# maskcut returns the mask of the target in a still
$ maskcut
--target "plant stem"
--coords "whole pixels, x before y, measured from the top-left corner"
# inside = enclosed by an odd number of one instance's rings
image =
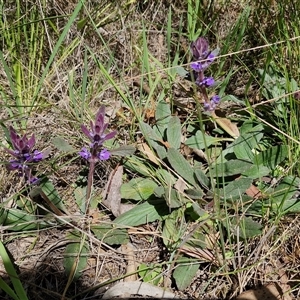
[[[90,213],[89,212],[89,208],[91,197],[91,192],[93,183],[93,179],[95,167],[95,161],[93,158],[90,160],[90,164],[88,177],[88,181],[86,193],[86,206],[85,211],[86,209],[86,214]]]

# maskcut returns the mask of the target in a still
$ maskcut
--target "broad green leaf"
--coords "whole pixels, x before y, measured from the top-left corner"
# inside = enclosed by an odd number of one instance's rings
[[[201,131],[197,131],[195,136],[192,136],[185,141],[185,144],[190,147],[192,148],[201,149],[205,149],[205,147],[209,147],[209,146],[218,144],[223,139],[213,137],[205,134],[204,136]]]
[[[157,134],[150,125],[144,122],[141,122],[140,125],[141,130],[144,136],[148,139],[148,138],[155,141],[159,141],[162,140],[162,137]]]
[[[114,156],[120,156],[124,157],[132,155],[136,151],[136,147],[133,145],[124,145],[114,149],[108,151]]]
[[[176,183],[176,179],[171,172],[164,169],[158,168],[156,171],[156,177],[160,179],[160,182],[164,182],[167,186],[172,186]]]
[[[51,202],[53,204],[59,209],[64,212],[66,212],[66,209],[63,203],[63,202],[54,186],[49,180],[44,180],[40,183],[39,187]]]
[[[5,208],[0,208],[0,224],[3,226],[9,226],[6,230],[17,231],[32,230],[38,228],[43,228],[49,226],[44,222],[38,222],[35,215],[28,214],[21,210],[12,208],[9,209]]]
[[[171,117],[171,114],[170,105],[164,101],[160,101],[157,106],[155,114],[155,118],[157,122],[158,125],[166,125],[168,124]]]
[[[275,211],[276,210],[280,207],[282,207],[283,211],[287,209],[285,205],[286,202],[292,198],[295,194],[295,193],[299,191],[300,180],[298,177],[290,176],[286,176],[274,190],[270,196],[272,201],[272,207]]]
[[[198,186],[194,177],[194,171],[190,164],[187,161],[179,152],[179,151],[173,148],[169,148],[168,150],[167,157],[168,160],[173,169],[185,180],[189,183],[194,186]]]
[[[252,151],[257,145],[263,136],[263,132],[251,132],[251,133],[240,135],[233,143],[234,152],[237,158],[240,159],[246,160],[253,161],[254,155],[255,155]]]
[[[194,259],[190,259],[186,258],[184,261],[177,264],[175,269],[173,273],[173,277],[175,280],[177,288],[182,291],[182,290],[186,289],[190,285],[194,278],[199,268],[200,264],[200,263],[195,261]]]
[[[203,191],[199,188],[195,189],[189,189],[185,190],[185,194],[192,199],[197,200],[201,200],[204,194]]]
[[[136,172],[136,173],[147,177],[152,176],[151,170],[147,165],[146,161],[136,156],[131,156],[126,159],[124,163],[124,166],[130,169],[131,171]]]
[[[274,146],[266,150],[261,152],[254,157],[254,163],[258,165],[263,165],[273,170],[279,164],[288,156],[288,146],[284,145],[280,145],[282,146]]]
[[[123,199],[137,200],[138,201],[143,200],[147,200],[154,192],[158,184],[151,179],[147,178],[135,178],[126,183],[124,183],[121,187],[121,195]]]
[[[167,154],[165,147],[160,143],[163,141],[162,137],[157,134],[151,127],[151,126],[146,123],[142,122],[141,121],[140,127],[143,134],[152,147],[154,148],[160,158],[161,159],[165,159],[165,158]]]
[[[91,229],[92,231],[99,240],[110,245],[118,245],[125,244],[129,242],[129,239],[126,228],[117,228],[115,224],[101,224],[99,225],[91,225]]]
[[[24,300],[28,299],[26,293],[22,284],[14,267],[13,263],[10,258],[1,240],[0,242],[0,256],[2,260],[6,272],[9,276],[14,288],[14,292],[0,277],[0,288],[2,289],[9,295],[14,299],[19,300]]]
[[[210,186],[210,181],[209,179],[203,171],[199,168],[195,168],[194,171],[195,176],[201,186],[206,188],[207,190]]]
[[[37,206],[29,197],[26,197],[22,195],[18,195],[15,200],[18,207],[18,208],[27,213],[31,214],[35,214]]]
[[[170,214],[166,217],[164,224],[162,233],[163,241],[166,247],[171,251],[177,247],[180,242],[182,237],[187,229],[187,225],[184,216],[184,208],[180,208],[175,210]]]
[[[245,172],[251,168],[252,167],[252,163],[247,161],[239,160],[229,160],[231,161],[227,161],[224,163],[218,164],[216,165],[211,168],[211,173],[213,177],[223,177],[237,175]]]
[[[292,213],[299,213],[300,211],[300,200],[296,198],[297,199],[291,199],[284,201],[282,208],[283,213],[285,214]]]
[[[158,285],[163,279],[162,273],[162,269],[161,265],[157,264],[149,264],[149,266],[146,266],[148,265],[141,263],[138,268],[138,273],[144,282],[149,282],[155,285]]]
[[[170,146],[173,148],[178,150],[180,148],[181,142],[181,125],[180,120],[177,116],[173,116],[168,124],[167,131],[167,140]]]
[[[176,190],[173,188],[167,187],[166,186],[164,190],[165,192],[164,196],[167,204],[170,208],[176,208],[181,207],[184,203],[188,202],[188,199],[186,198]]]
[[[243,193],[251,186],[253,180],[251,179],[253,178],[240,178],[231,182],[224,188],[219,190],[220,195],[221,197],[223,196],[228,200],[232,200],[240,198]]]
[[[232,228],[234,235],[241,237],[239,238],[245,239],[257,236],[261,234],[262,232],[262,225],[259,223],[255,221],[250,217],[243,217],[238,219],[234,218],[230,219]]]
[[[169,209],[166,204],[164,200],[158,200],[149,201],[136,205],[135,207],[116,218],[113,223],[119,224],[127,226],[137,226],[158,220],[162,220],[163,216],[169,214]]]
[[[210,215],[209,216],[208,212],[201,208],[198,203],[194,202],[195,203],[189,203],[191,204],[187,205],[186,212],[186,214],[190,215],[192,219],[196,221],[196,220],[200,221],[206,219],[208,219]]]
[[[88,257],[89,250],[88,243],[84,239],[81,232],[73,231],[67,234],[67,239],[71,241],[66,247],[64,254],[64,265],[65,271],[68,276],[72,276],[73,280],[77,280],[81,276],[81,272],[86,268]]]
[[[81,213],[84,214],[86,211],[86,187],[82,187],[78,186],[74,191],[74,195],[76,203],[77,204],[79,208]]]
[[[56,137],[52,139],[53,146],[54,145],[59,151],[68,152],[74,152],[77,150],[71,146],[66,140],[60,137]]]
[[[180,76],[184,78],[185,77],[189,74],[191,74],[181,66],[176,66],[175,69],[176,73]]]
[[[254,164],[249,169],[242,173],[243,176],[248,177],[254,179],[260,178],[264,176],[266,176],[270,174],[270,169],[267,167],[262,165],[258,165]]]

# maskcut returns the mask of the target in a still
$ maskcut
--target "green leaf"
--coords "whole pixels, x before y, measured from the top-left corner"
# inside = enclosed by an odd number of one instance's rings
[[[68,233],[66,238],[70,240],[70,242],[66,247],[64,254],[64,265],[65,271],[68,276],[72,276],[72,280],[76,280],[81,276],[81,272],[86,268],[87,264],[89,250],[88,243],[87,244],[84,237],[81,232],[73,231]]]
[[[252,167],[252,163],[247,161],[239,160],[232,160],[219,164],[216,165],[211,168],[211,173],[213,177],[223,177],[237,175],[245,172],[251,168]]]
[[[185,197],[183,195],[173,188],[167,187],[165,187],[164,190],[165,191],[164,196],[166,202],[170,208],[176,208],[181,207],[184,203],[188,202],[188,199]]]
[[[264,176],[266,176],[270,174],[270,169],[268,167],[261,165],[252,165],[249,169],[242,173],[243,176],[248,177],[254,179],[260,178]]]
[[[43,221],[42,223],[38,223],[35,215],[28,214],[21,210],[12,208],[9,209],[5,208],[1,208],[0,211],[0,224],[3,226],[9,226],[6,230],[17,231],[32,230],[38,228],[36,227],[43,228],[49,225],[46,225]]]
[[[165,220],[162,233],[163,241],[166,247],[171,251],[173,251],[179,244],[184,233],[187,228],[186,222],[184,216],[184,208],[180,208],[175,210],[170,214],[169,214]]]
[[[295,193],[299,191],[300,179],[297,177],[292,176],[288,176],[284,178],[283,178],[279,185],[275,188],[271,195],[270,195],[272,203],[272,209],[276,211],[279,207],[282,207],[282,210],[287,210],[291,203],[287,203],[295,194]]]
[[[156,177],[160,180],[158,181],[163,182],[166,184],[164,185],[170,186],[174,185],[176,183],[176,179],[170,171],[164,169],[158,168],[156,171]]]
[[[183,262],[177,263],[176,268],[173,273],[173,277],[175,280],[177,288],[181,291],[185,289],[190,285],[194,278],[199,268],[200,264],[201,263],[196,262],[195,260],[186,258]]]
[[[263,165],[273,170],[278,165],[288,156],[288,146],[284,145],[280,145],[282,146],[274,146],[266,150],[261,152],[254,157],[254,163],[258,165]]]
[[[64,212],[66,212],[66,209],[61,198],[60,197],[53,184],[47,179],[41,182],[39,186],[43,192],[52,203],[53,204],[59,209]]]
[[[71,146],[66,140],[60,137],[56,137],[52,139],[52,142],[56,148],[60,151],[67,152],[74,152],[77,150]]]
[[[114,156],[119,156],[124,157],[132,155],[136,151],[136,147],[133,145],[125,145],[118,147],[119,148],[109,150],[110,154]]]
[[[244,192],[251,186],[253,180],[251,179],[253,178],[240,178],[238,179],[233,181],[228,184],[224,189],[220,189],[218,192],[220,193],[220,196],[224,196],[227,200],[230,200],[239,199]]]
[[[129,242],[129,239],[126,228],[117,228],[115,224],[101,224],[99,225],[91,225],[91,229],[92,231],[99,240],[110,245],[118,245],[125,244]]]
[[[173,169],[185,180],[189,183],[194,186],[198,186],[194,177],[194,171],[190,164],[186,161],[186,160],[179,152],[179,151],[173,148],[169,148],[168,150],[167,157],[168,160]]]
[[[0,277],[0,290],[4,291],[4,293],[5,293],[11,298],[15,300],[20,300],[20,299],[15,293],[11,287],[1,278],[3,277]]]
[[[166,158],[167,153],[165,148],[161,143],[162,140],[163,142],[162,136],[159,136],[151,127],[151,126],[146,123],[142,122],[141,121],[140,127],[143,134],[146,138],[149,143],[157,153],[157,154],[162,160]]]
[[[144,282],[150,282],[155,285],[157,285],[161,282],[163,281],[162,270],[162,269],[161,265],[157,264],[149,264],[149,266],[146,266],[148,265],[141,263],[138,268],[138,273]]]
[[[197,200],[203,199],[202,198],[204,194],[203,191],[199,188],[195,189],[189,189],[185,190],[186,195],[192,199]]]
[[[76,203],[77,204],[79,208],[81,213],[84,214],[86,211],[86,187],[76,187],[76,189],[74,191],[74,195]]]
[[[263,132],[252,132],[250,133],[241,135],[234,141],[232,145],[234,149],[234,152],[237,158],[240,159],[246,160],[253,161],[254,155],[255,155],[252,151],[257,145],[263,136]]]
[[[147,177],[150,176],[151,178],[152,174],[150,168],[148,167],[146,162],[142,159],[137,157],[138,156],[131,156],[126,159],[124,163],[124,166],[128,168],[132,171],[139,174]]]
[[[205,187],[207,190],[210,186],[210,180],[200,168],[195,168],[194,171],[195,176],[201,186]]]
[[[160,101],[157,106],[155,114],[155,118],[159,126],[162,125],[166,125],[168,124],[171,117],[171,114],[170,105],[164,101]]]
[[[156,200],[150,201],[150,200],[143,203],[135,206],[135,207],[116,218],[113,223],[119,224],[127,226],[137,226],[158,220],[162,220],[162,217],[169,214],[169,209],[166,204],[164,200]]]
[[[124,183],[121,187],[121,195],[123,199],[129,199],[138,201],[143,200],[147,200],[154,192],[157,187],[157,184],[152,179],[146,178],[135,178],[126,183]]]
[[[207,148],[209,146],[218,144],[223,139],[213,137],[202,133],[201,131],[197,131],[195,136],[192,136],[185,141],[185,144],[190,147],[193,148],[201,149],[205,149],[205,144]]]
[[[15,292],[1,279],[0,284],[0,288],[2,289],[9,295],[14,299],[24,300],[28,299],[27,295],[21,282],[16,271],[12,262],[2,242],[0,240],[0,255],[2,259],[3,264],[7,274],[8,274],[13,285]]]
[[[245,239],[257,236],[261,234],[262,232],[262,225],[259,223],[255,221],[250,217],[243,217],[240,219],[232,218],[231,221],[232,230],[235,235],[241,237],[239,238]]]
[[[178,150],[180,148],[181,142],[181,125],[180,120],[177,116],[173,116],[168,124],[167,131],[167,140],[171,147]]]

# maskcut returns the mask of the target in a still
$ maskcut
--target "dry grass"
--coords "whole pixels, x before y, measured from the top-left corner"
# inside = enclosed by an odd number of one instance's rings
[[[182,28],[186,28],[185,6],[179,1],[132,1],[130,6],[127,1],[115,2],[99,16],[94,9],[94,4],[99,10],[111,2],[103,2],[96,4],[92,1],[87,1],[86,8],[95,17],[94,21],[103,39],[102,42],[90,23],[82,31],[72,26],[64,42],[65,48],[77,38],[76,46],[68,55],[57,58],[45,80],[39,98],[39,107],[27,115],[27,131],[36,133],[38,149],[51,148],[50,160],[39,166],[39,171],[47,174],[63,198],[69,211],[79,223],[84,220],[76,206],[73,194],[74,186],[84,166],[82,161],[75,154],[65,155],[58,154],[51,142],[54,137],[63,137],[76,149],[80,149],[83,138],[80,132],[80,123],[86,123],[89,115],[94,115],[101,103],[107,106],[112,128],[116,128],[119,132],[118,139],[120,144],[130,143],[136,136],[133,132],[137,129],[133,112],[122,104],[122,99],[91,58],[88,62],[88,79],[90,83],[83,108],[84,116],[77,112],[75,106],[70,97],[70,88],[68,75],[72,74],[72,87],[78,99],[84,71],[84,57],[87,46],[101,62],[109,62],[112,54],[114,59],[110,65],[109,72],[122,91],[129,94],[138,105],[147,103],[147,92],[144,101],[137,83],[142,75],[140,52],[142,45],[143,22],[147,30],[147,42],[151,55],[165,66],[169,55],[166,43],[167,16],[170,6],[173,11],[172,27],[176,33],[182,16]],[[266,228],[263,236],[248,243],[240,242],[235,245],[226,245],[232,254],[225,263],[227,269],[220,265],[203,262],[192,284],[182,292],[177,291],[173,283],[167,284],[180,298],[197,299],[231,299],[247,289],[275,282],[282,288],[285,282],[293,289],[293,299],[300,297],[299,287],[299,217],[283,219],[276,227],[270,226]],[[53,228],[26,233],[22,232],[1,232],[1,240],[5,241],[26,288],[30,299],[61,299],[68,279],[65,275],[63,265],[63,252],[66,245],[65,234],[73,226],[57,226]],[[69,298],[81,293],[76,299],[97,299],[110,285],[101,286],[102,282],[123,278],[127,271],[128,258],[121,248],[110,247],[98,241],[87,231],[91,252],[88,259],[88,264],[80,279],[71,285],[67,293]],[[159,236],[159,224],[142,225],[139,233],[132,231],[130,237],[134,250],[133,260],[137,263],[163,263],[170,258]],[[209,39],[222,42],[244,8],[240,1],[231,1],[231,5],[220,8],[218,3],[207,15],[207,21],[221,8],[220,16],[209,30]],[[23,184],[17,176],[0,168],[0,192],[3,202],[22,190]],[[65,18],[55,19],[57,33],[46,23],[44,58],[45,64],[51,53],[54,45],[65,24]],[[118,161],[111,161],[98,166],[94,184],[96,194],[98,198],[111,173]],[[54,1],[44,13],[45,17],[71,14],[77,1]],[[102,222],[113,217],[104,207],[98,206],[92,222]],[[232,94],[240,95],[246,80],[232,80],[229,88]],[[177,93],[175,88],[180,79],[173,83],[173,90],[168,90],[168,98],[181,103],[183,96],[188,97],[181,91]],[[180,38],[180,51],[185,55],[189,43],[188,38]],[[0,76],[0,83],[7,93],[9,89],[6,77],[2,69]],[[162,72],[162,80],[152,98],[155,102],[166,79]],[[0,116],[2,121],[9,118],[7,111],[3,109]],[[249,48],[256,45],[247,40],[242,48]],[[7,161],[8,155],[1,151],[1,161]],[[172,40],[176,46],[178,36],[174,32]],[[178,109],[176,113],[184,117],[185,111]],[[241,78],[243,70],[236,73],[236,78]],[[1,265],[0,273],[4,276],[5,272]],[[214,249],[216,255],[220,254],[220,249]],[[144,108],[138,107],[142,115]],[[2,108],[6,105],[1,99]],[[9,122],[18,120],[10,118]],[[9,6],[13,10],[13,2]],[[247,54],[243,57],[247,60]]]

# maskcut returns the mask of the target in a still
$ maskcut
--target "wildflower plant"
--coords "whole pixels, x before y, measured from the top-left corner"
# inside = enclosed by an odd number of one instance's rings
[[[21,177],[25,177],[26,181],[30,184],[37,184],[40,180],[32,174],[33,170],[33,164],[41,161],[48,156],[48,151],[41,152],[35,149],[34,148],[36,140],[33,133],[29,139],[26,134],[21,137],[11,125],[9,131],[10,140],[13,150],[5,147],[5,151],[12,155],[14,159],[8,161],[7,166],[8,171],[18,171],[18,175]]]
[[[219,51],[218,49],[213,50],[215,51],[210,51],[208,41],[203,37],[199,37],[196,41],[192,42],[190,47],[193,58],[194,61],[189,65],[193,71],[193,76],[196,84],[199,88],[202,95],[204,99],[204,111],[214,111],[216,107],[220,101],[220,96],[215,95],[209,98],[208,94],[207,89],[215,85],[215,81],[213,77],[208,77],[204,75],[204,71],[208,68],[215,59]]]
[[[82,124],[81,127],[82,132],[89,138],[90,142],[89,149],[83,147],[79,153],[78,153],[81,157],[89,162],[89,170],[87,190],[86,197],[86,212],[88,209],[88,202],[90,198],[92,186],[94,170],[95,170],[95,165],[98,161],[109,160],[111,153],[107,149],[103,147],[103,143],[107,140],[112,139],[117,133],[115,130],[106,134],[105,132],[109,124],[105,122],[105,106],[101,106],[95,118],[95,124],[90,120],[90,131],[86,126]]]

